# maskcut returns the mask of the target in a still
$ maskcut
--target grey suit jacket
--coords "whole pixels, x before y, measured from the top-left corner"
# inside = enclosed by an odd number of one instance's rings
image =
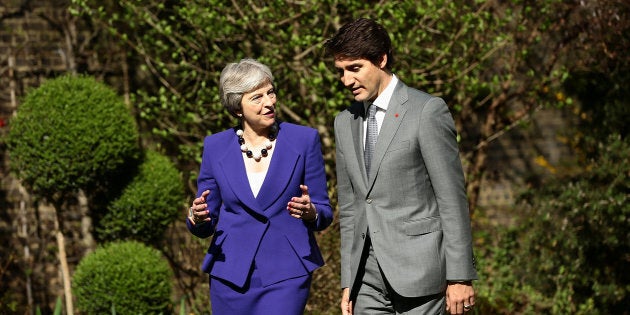
[[[377,259],[387,280],[398,294],[409,297],[424,296],[445,291],[447,280],[472,280],[477,278],[473,257],[470,221],[463,174],[452,116],[443,100],[412,88],[399,81],[389,104],[377,141],[370,174],[366,174],[363,158],[363,118],[365,114],[363,103],[353,103],[350,108],[340,113],[335,119],[337,189],[340,214],[341,244],[341,288],[350,287],[352,296],[356,279],[361,266],[361,257],[368,232]]]

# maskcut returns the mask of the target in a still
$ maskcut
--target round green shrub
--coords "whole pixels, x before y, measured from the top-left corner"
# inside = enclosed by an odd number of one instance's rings
[[[157,250],[135,241],[109,243],[84,257],[77,266],[72,285],[78,308],[82,314],[112,314],[113,309],[117,314],[170,314],[172,307],[170,298],[172,290],[171,284],[173,275],[168,263]]]
[[[139,155],[138,132],[132,116],[119,95],[109,87],[88,76],[63,76],[48,81],[28,93],[19,108],[16,117],[11,120],[8,144],[12,169],[27,187],[31,188],[34,193],[46,197],[52,197],[59,193],[68,193],[87,186],[105,177]]]
[[[140,241],[149,244],[153,244],[163,239],[166,229],[181,213],[185,197],[184,186],[178,170],[168,157],[153,151],[147,151],[144,160],[139,167],[138,172],[124,189],[120,197],[109,205],[106,213],[97,227],[99,238],[103,240],[131,239]]]

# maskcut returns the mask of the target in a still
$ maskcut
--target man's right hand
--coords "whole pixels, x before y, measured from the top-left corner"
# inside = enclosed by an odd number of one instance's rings
[[[343,315],[351,315],[353,314],[353,310],[352,301],[350,301],[349,290],[349,288],[344,288],[342,292],[341,306],[342,314]]]

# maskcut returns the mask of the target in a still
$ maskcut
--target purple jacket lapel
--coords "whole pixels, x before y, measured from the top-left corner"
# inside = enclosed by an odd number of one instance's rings
[[[299,157],[299,153],[292,148],[292,144],[286,141],[286,137],[282,137],[282,128],[280,128],[275,142],[275,146],[269,169],[266,176],[257,198],[254,197],[250,187],[243,161],[242,154],[238,145],[236,137],[230,143],[225,145],[226,151],[220,163],[223,175],[228,181],[233,192],[241,201],[245,205],[250,209],[262,215],[264,210],[270,207],[283,193],[286,189],[295,168],[296,163]]]
[[[234,135],[234,139],[224,147],[225,151],[225,154],[219,163],[221,166],[221,170],[225,179],[229,182],[229,186],[232,190],[234,194],[238,198],[249,208],[261,214],[260,210],[251,190],[246,173],[241,151],[237,139],[236,135]]]
[[[290,183],[290,178],[294,171],[297,161],[299,157],[299,153],[292,149],[292,144],[286,141],[286,137],[282,137],[282,130],[280,129],[275,145],[276,145],[275,151],[273,154],[269,169],[257,198],[258,203],[262,209],[268,209],[283,193],[287,189],[286,185]]]

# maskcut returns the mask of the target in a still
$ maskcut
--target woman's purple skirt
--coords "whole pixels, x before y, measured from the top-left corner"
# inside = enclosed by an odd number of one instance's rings
[[[254,267],[250,277],[244,288],[237,287],[221,279],[210,277],[210,294],[212,315],[272,315],[276,314],[299,315],[303,314],[308,297],[312,278],[310,274],[304,276],[286,280],[266,286],[262,286],[258,270]]]

